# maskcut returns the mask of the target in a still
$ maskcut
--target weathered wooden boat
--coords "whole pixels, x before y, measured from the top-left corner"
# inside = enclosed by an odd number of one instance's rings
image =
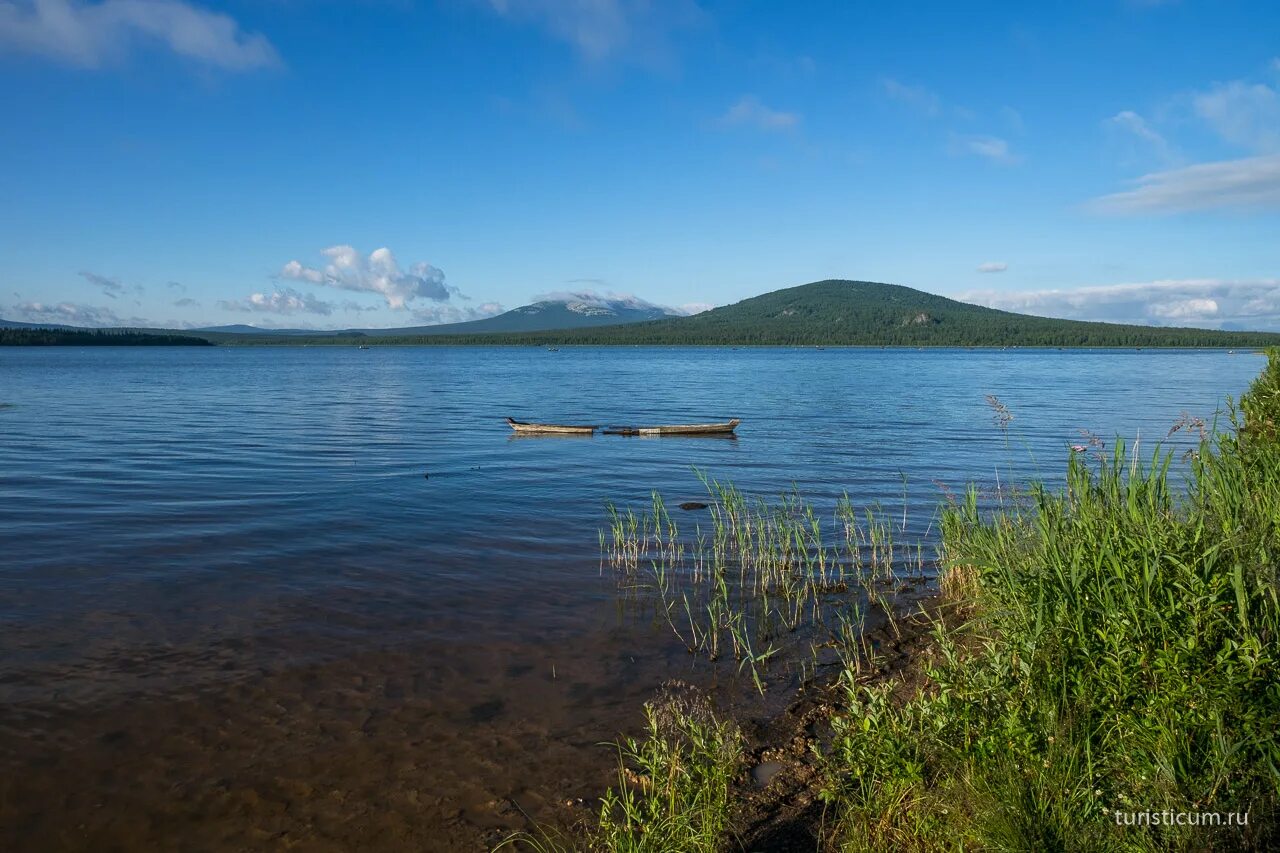
[[[515,432],[521,434],[591,434],[600,427],[596,425],[573,425],[547,424],[518,421],[509,417],[505,420]]]
[[[721,435],[732,434],[741,419],[733,419],[725,422],[686,424],[647,426],[641,427],[619,426],[612,426],[602,430],[602,434],[613,435]]]

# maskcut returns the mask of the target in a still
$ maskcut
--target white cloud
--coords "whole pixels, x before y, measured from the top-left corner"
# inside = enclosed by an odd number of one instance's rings
[[[1008,270],[1008,264],[1004,262],[989,261],[981,264],[977,267],[977,271],[983,273],[1000,273]]]
[[[1131,138],[1139,141],[1165,165],[1171,164],[1179,158],[1164,136],[1157,131],[1139,114],[1130,110],[1125,110],[1106,120],[1105,125],[1119,131]]]
[[[1093,209],[1100,212],[1120,214],[1184,212],[1219,208],[1270,209],[1280,208],[1280,153],[1262,156],[1201,164],[1144,175],[1135,180],[1133,189],[1103,196],[1090,203]]]
[[[94,68],[123,57],[139,40],[159,43],[178,55],[206,65],[230,71],[243,71],[277,65],[280,59],[269,42],[262,34],[244,32],[233,18],[180,0],[105,0],[95,3],[78,0],[0,0],[0,52],[18,52],[42,56],[76,66]]]
[[[923,115],[930,117],[936,117],[942,113],[942,102],[939,96],[925,87],[909,85],[892,78],[885,77],[881,79],[881,88],[889,98],[902,103],[910,107]]]
[[[620,57],[631,57],[645,62],[664,61],[670,51],[668,44],[673,32],[699,25],[706,16],[693,0],[667,0],[658,4],[647,0],[487,0],[486,5],[494,12],[507,20],[531,22],[544,29],[555,38],[572,45],[584,59],[595,62]]]
[[[199,307],[200,303],[198,300],[190,297],[183,297],[171,303],[176,307]]]
[[[1201,321],[1216,317],[1219,313],[1219,304],[1216,299],[1204,298],[1190,298],[1186,299],[1154,303],[1149,306],[1148,310],[1151,316],[1172,320],[1180,320]]]
[[[1022,159],[1011,151],[1007,141],[999,137],[983,135],[963,135],[953,134],[951,138],[950,149],[954,155],[972,155],[981,157],[993,163],[1004,165],[1010,165],[1018,163]]]
[[[799,123],[800,118],[797,114],[775,110],[768,107],[753,95],[744,95],[721,116],[719,123],[725,126],[748,126],[763,130],[774,131],[791,129]]]
[[[52,324],[97,327],[149,327],[154,325],[145,318],[137,317],[123,318],[110,309],[70,302],[49,303],[30,301],[16,304],[4,312],[12,317],[17,317],[26,322]]]
[[[115,299],[125,292],[125,287],[116,279],[87,271],[80,271],[78,274],[91,284],[101,288],[104,294],[110,298]]]
[[[420,297],[440,302],[448,301],[457,290],[446,285],[444,272],[424,262],[414,264],[406,271],[402,271],[391,251],[384,247],[364,256],[351,246],[341,245],[323,249],[322,254],[330,260],[322,269],[310,268],[295,260],[284,265],[279,274],[281,278],[360,292],[376,293],[384,297],[388,305],[395,310],[404,310],[407,304]]]
[[[230,301],[225,300],[218,302],[221,308],[232,311],[277,314],[314,314],[326,316],[332,314],[335,306],[331,303],[325,302],[310,294],[300,292],[291,288],[281,288],[269,294],[263,293],[254,293],[242,300]]]
[[[1193,95],[1192,104],[1196,115],[1207,123],[1227,142],[1262,153],[1280,151],[1280,96],[1275,89],[1264,84],[1238,80],[1224,83],[1215,84],[1211,90]]]
[[[421,325],[433,325],[462,322],[487,318],[505,312],[504,306],[497,302],[487,302],[477,306],[436,305],[419,308],[412,310],[412,315]]]
[[[588,308],[608,311],[629,310],[658,310],[668,314],[679,313],[675,308],[656,304],[631,294],[621,294],[610,292],[602,294],[593,290],[577,290],[573,291],[556,291],[535,295],[535,301],[558,302],[564,303],[574,310]]]
[[[693,315],[712,310],[715,306],[709,303],[697,302],[683,304],[674,310],[684,315]]]
[[[1280,330],[1280,279],[1229,280],[1225,279],[1181,279],[1064,289],[1016,292],[990,290],[972,291],[956,297],[964,301],[1015,312],[1060,318],[1144,324],[1265,329]]]

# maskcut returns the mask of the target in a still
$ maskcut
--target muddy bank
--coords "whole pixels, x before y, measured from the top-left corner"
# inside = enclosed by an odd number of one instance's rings
[[[819,794],[821,779],[814,748],[826,745],[831,735],[830,718],[839,706],[839,691],[833,681],[839,674],[830,672],[806,687],[783,713],[766,722],[743,726],[750,745],[746,770],[736,781],[737,808],[732,819],[737,847],[746,851],[812,852],[823,848],[830,829]],[[940,595],[923,595],[899,603],[896,628],[883,623],[866,632],[880,660],[878,668],[866,674],[865,684],[894,683],[899,694],[910,694],[922,681],[924,664],[935,647],[932,622],[946,616]]]

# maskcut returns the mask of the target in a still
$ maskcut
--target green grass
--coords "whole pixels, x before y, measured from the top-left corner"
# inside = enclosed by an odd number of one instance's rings
[[[1280,446],[1274,428],[1280,405],[1280,354],[1272,353],[1267,368],[1240,403],[1244,421],[1232,433],[1201,443],[1184,495],[1171,488],[1167,454],[1144,461],[1120,448],[1094,465],[1073,456],[1064,492],[1035,489],[1029,504],[984,517],[973,493],[943,516],[944,559],[953,594],[964,594],[967,618],[958,630],[937,632],[942,653],[921,690],[904,702],[893,702],[887,689],[845,680],[845,706],[826,760],[827,798],[841,814],[847,849],[1146,850],[1263,849],[1276,839],[1276,811],[1280,786],[1277,565],[1280,560]],[[1167,812],[1248,813],[1248,828],[1189,826],[1116,826],[1116,812]]]
[[[522,833],[507,840],[503,846],[552,853],[573,850],[603,850],[621,853],[713,853],[722,849],[729,828],[730,784],[744,762],[742,737],[734,723],[717,718],[703,696],[679,683],[668,683],[657,700],[645,705],[646,729],[643,737],[624,739],[619,745],[618,784],[603,795],[596,825],[575,838],[542,831],[536,834]]]

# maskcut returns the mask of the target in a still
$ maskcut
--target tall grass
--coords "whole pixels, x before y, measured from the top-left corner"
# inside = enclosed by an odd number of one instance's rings
[[[979,511],[975,492],[944,513],[944,576],[952,594],[965,595],[963,627],[936,632],[941,653],[922,688],[905,702],[893,702],[887,687],[870,687],[846,677],[844,705],[826,761],[827,797],[843,815],[843,843],[850,849],[1143,850],[1263,849],[1277,838],[1277,804],[1280,800],[1280,649],[1277,567],[1280,557],[1280,354],[1274,353],[1231,419],[1234,432],[1201,441],[1184,495],[1170,488],[1170,456],[1158,452],[1146,460],[1120,446],[1095,463],[1073,454],[1062,492],[1033,489],[1030,502],[987,515]],[[1127,826],[1137,812],[1248,814],[1247,827],[1180,825],[1164,819]]]
[[[899,525],[878,506],[858,509],[846,495],[837,502],[833,518],[827,522],[795,489],[773,501],[749,498],[733,485],[712,480],[697,472],[709,496],[710,525],[682,531],[659,493],[653,492],[649,508],[639,512],[608,505],[609,530],[600,532],[602,555],[628,594],[648,602],[690,652],[715,660],[731,656],[763,692],[762,672],[787,638],[805,627],[804,636],[829,634],[849,619],[851,610],[860,614],[858,595],[890,612],[885,593],[900,577],[923,577],[927,563],[922,543],[906,541],[906,503],[904,483],[904,515]]]
[[[646,733],[642,739],[626,739],[620,746],[618,786],[605,794],[591,848],[630,853],[663,853],[681,851],[713,853],[721,848],[728,825],[730,785],[742,762],[742,737],[733,722],[718,719],[704,699],[696,695],[667,694],[662,700],[646,705]]]
[[[723,848],[729,825],[731,783],[743,764],[743,739],[735,723],[717,717],[705,698],[687,685],[668,681],[655,699],[645,705],[645,732],[642,738],[626,738],[618,744],[618,782],[603,795],[596,824],[575,837],[546,831],[515,834],[500,846],[533,850],[539,853],[566,853],[573,850],[612,851],[619,853],[715,853]]]

